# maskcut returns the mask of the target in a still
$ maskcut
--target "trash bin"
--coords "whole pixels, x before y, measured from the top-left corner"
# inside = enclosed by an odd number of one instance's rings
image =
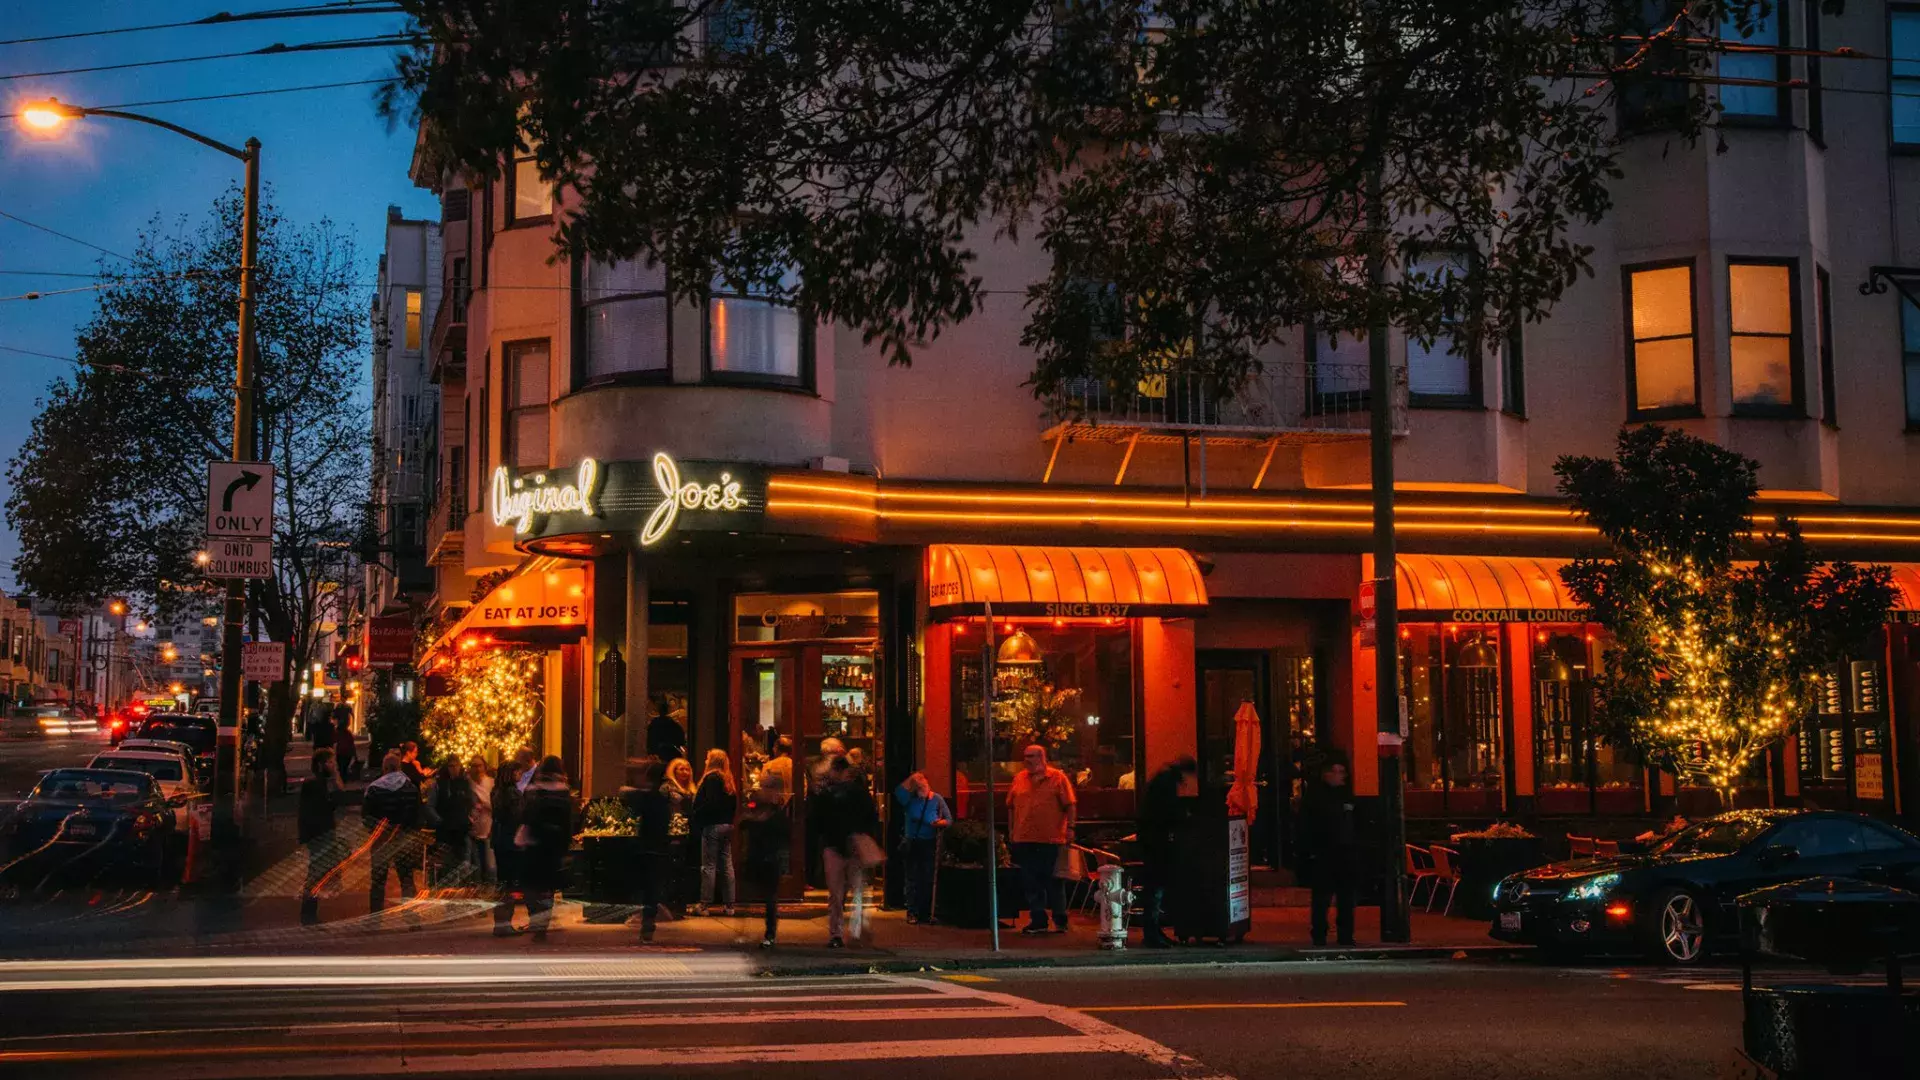
[[[1743,1047],[1746,1055],[1782,1080],[1906,1075],[1911,1062],[1920,1061],[1920,995],[1904,990],[1900,957],[1920,952],[1920,894],[1848,878],[1811,878],[1745,894],[1738,899],[1743,967]],[[1759,954],[1823,963],[1836,970],[1854,972],[1884,960],[1887,965],[1887,986],[1782,985],[1762,988],[1752,985],[1751,962]]]
[[[1166,914],[1176,936],[1184,942],[1199,939],[1228,943],[1241,941],[1251,929],[1249,822],[1244,815],[1231,814],[1211,799],[1201,799],[1201,807],[1184,823],[1176,836],[1173,875],[1167,886]]]

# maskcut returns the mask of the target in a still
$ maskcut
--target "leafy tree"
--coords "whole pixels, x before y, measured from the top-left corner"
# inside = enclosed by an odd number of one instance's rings
[[[74,609],[112,595],[129,595],[163,621],[217,612],[221,587],[205,578],[194,556],[203,549],[206,461],[230,458],[241,198],[236,188],[222,196],[199,226],[150,224],[127,264],[108,266],[96,313],[75,341],[79,370],[51,385],[29,436],[9,467],[12,491],[5,509],[22,547],[13,569],[23,589]],[[368,412],[361,355],[365,322],[352,243],[325,223],[296,227],[268,204],[261,208],[256,298],[257,386],[255,404],[257,456],[276,465],[273,577],[249,583],[249,612],[271,639],[286,642],[294,671],[309,665],[323,627],[341,620],[354,526],[366,497]],[[268,727],[267,762],[277,763],[289,737],[290,703],[280,694]]]
[[[976,245],[1032,232],[1054,261],[1024,286],[1035,394],[1055,401],[1080,379],[1122,388],[1175,366],[1204,375],[1223,396],[1260,368],[1269,346],[1298,324],[1346,334],[1394,323],[1425,339],[1447,331],[1486,341],[1547,308],[1589,265],[1577,231],[1608,211],[1620,140],[1613,104],[1623,94],[1670,103],[1660,122],[1688,139],[1713,115],[1706,95],[1687,91],[1716,55],[1689,43],[1716,35],[1723,16],[1748,25],[1768,0],[1647,3],[1642,0],[1315,0],[1311,3],[1173,0],[403,0],[426,44],[404,59],[382,102],[390,118],[424,118],[428,150],[443,165],[486,178],[527,155],[570,196],[556,231],[567,250],[610,259],[643,255],[665,265],[675,294],[695,299],[715,281],[754,285],[860,331],[896,362],[991,299],[976,266]],[[1453,257],[1403,273],[1423,253]]]
[[[1889,567],[1818,562],[1791,520],[1779,519],[1762,537],[1751,536],[1758,464],[1742,455],[1678,431],[1648,426],[1621,432],[1614,459],[1566,456],[1556,464],[1561,490],[1611,547],[1610,556],[1576,559],[1560,572],[1567,587],[1611,636],[1596,682],[1599,701],[1596,718],[1614,745],[1632,747],[1648,763],[1719,790],[1727,804],[1745,769],[1812,709],[1824,670],[1867,644],[1885,621],[1894,598]]]

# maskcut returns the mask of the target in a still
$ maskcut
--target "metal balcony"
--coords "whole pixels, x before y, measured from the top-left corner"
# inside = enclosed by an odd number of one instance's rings
[[[1088,439],[1115,442],[1175,442],[1202,437],[1214,444],[1318,443],[1368,439],[1370,432],[1370,399],[1366,364],[1299,363],[1268,364],[1236,391],[1228,391],[1214,376],[1174,371],[1142,379],[1137,385],[1122,387],[1085,380],[1050,404],[1055,423],[1043,434],[1044,439]],[[1406,434],[1407,385],[1405,368],[1395,368],[1391,424],[1396,435]]]
[[[437,566],[462,562],[464,554],[464,520],[466,516],[466,494],[455,485],[443,488],[432,509],[427,528],[427,561],[429,565]]]

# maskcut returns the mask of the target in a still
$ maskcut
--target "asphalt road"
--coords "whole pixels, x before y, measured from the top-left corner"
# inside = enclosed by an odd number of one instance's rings
[[[59,767],[84,766],[93,756],[109,747],[107,735],[103,734],[56,738],[16,738],[0,739],[0,801],[12,802],[22,798],[34,785],[43,771]]]
[[[0,962],[0,1071],[12,1075],[166,1078],[301,1076],[830,1077],[836,1080],[940,1080],[989,1076],[1005,1080],[1315,1077],[1534,1078],[1700,1077],[1714,1075],[1738,1039],[1738,976],[1727,969],[1674,973],[1652,968],[1558,968],[1526,963],[1372,962],[915,976],[748,977],[745,958],[659,950],[609,955],[219,958],[54,963]]]

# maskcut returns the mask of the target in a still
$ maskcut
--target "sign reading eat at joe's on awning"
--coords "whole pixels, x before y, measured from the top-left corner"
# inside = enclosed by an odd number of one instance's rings
[[[476,604],[465,622],[465,628],[494,630],[553,627],[585,627],[587,602],[584,570],[576,568],[558,568],[521,574],[497,586]]]

